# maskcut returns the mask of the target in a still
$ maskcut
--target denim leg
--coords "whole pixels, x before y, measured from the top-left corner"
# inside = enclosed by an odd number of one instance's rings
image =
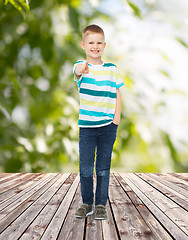
[[[117,125],[111,124],[109,125],[101,128],[101,133],[98,138],[97,145],[97,151],[96,168],[97,182],[95,200],[95,205],[106,205],[108,197],[109,181],[110,176],[111,158],[113,147],[116,137],[117,129]]]
[[[80,179],[81,191],[82,199],[83,203],[91,205],[93,204],[93,196],[94,198],[93,189],[93,171],[94,165],[95,149],[97,141],[97,134],[95,129],[89,128],[80,128],[79,135],[79,149],[80,159],[79,163],[80,173]]]

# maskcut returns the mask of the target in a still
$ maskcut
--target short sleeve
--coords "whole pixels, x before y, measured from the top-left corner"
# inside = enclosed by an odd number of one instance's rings
[[[83,73],[78,80],[77,77],[76,79],[75,72],[76,68],[78,63],[84,62],[82,60],[78,60],[78,61],[74,63],[73,72],[73,81],[77,82],[78,84],[79,80],[80,82],[83,76]]]
[[[116,69],[116,89],[120,88],[120,87],[124,86],[124,83],[121,77],[117,68]]]

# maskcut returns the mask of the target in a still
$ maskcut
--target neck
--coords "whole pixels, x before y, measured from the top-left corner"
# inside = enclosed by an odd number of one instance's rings
[[[87,61],[92,64],[95,65],[101,65],[103,62],[101,58],[101,57],[96,59],[90,58],[87,57],[86,60]]]

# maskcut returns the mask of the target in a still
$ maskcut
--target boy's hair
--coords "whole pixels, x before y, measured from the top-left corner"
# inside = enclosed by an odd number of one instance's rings
[[[83,30],[82,34],[82,38],[84,42],[85,37],[91,33],[99,33],[103,35],[105,37],[103,29],[97,25],[93,24],[88,26]]]

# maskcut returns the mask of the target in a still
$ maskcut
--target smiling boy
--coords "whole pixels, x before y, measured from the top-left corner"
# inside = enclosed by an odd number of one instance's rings
[[[83,29],[81,47],[86,51],[86,61],[79,60],[74,65],[74,81],[76,81],[78,86],[80,97],[80,105],[78,125],[79,127],[79,148],[80,162],[79,160],[80,176],[81,192],[83,204],[76,211],[75,216],[79,218],[84,218],[93,213],[94,194],[93,191],[93,172],[95,156],[95,150],[97,149],[96,163],[95,167],[96,171],[97,180],[95,196],[95,209],[94,218],[98,220],[107,219],[106,209],[106,205],[108,197],[109,180],[110,176],[111,156],[116,136],[118,126],[120,121],[121,109],[121,100],[120,87],[125,85],[119,75],[116,65],[102,61],[102,54],[106,46],[104,32],[98,25],[90,25]]]

